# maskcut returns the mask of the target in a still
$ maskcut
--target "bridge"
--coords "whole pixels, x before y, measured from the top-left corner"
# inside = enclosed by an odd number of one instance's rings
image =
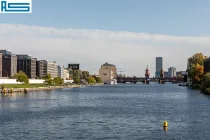
[[[143,82],[145,79],[145,77],[137,77],[133,76],[135,77],[117,77],[117,82],[120,83],[124,83],[128,82],[132,83]],[[183,79],[181,78],[164,78],[165,83],[166,82],[170,82],[174,83],[183,82]],[[150,78],[149,81],[152,82],[158,82],[159,78]]]

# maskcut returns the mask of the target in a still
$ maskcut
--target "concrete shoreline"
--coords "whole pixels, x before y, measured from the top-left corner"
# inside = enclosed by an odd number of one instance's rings
[[[54,86],[42,87],[26,88],[5,88],[4,90],[0,90],[1,91],[0,93],[4,93],[2,94],[7,93],[26,93],[36,91],[47,91],[59,89],[74,88],[78,88],[92,86],[99,86],[104,84],[88,84],[86,85],[77,85],[61,86]]]

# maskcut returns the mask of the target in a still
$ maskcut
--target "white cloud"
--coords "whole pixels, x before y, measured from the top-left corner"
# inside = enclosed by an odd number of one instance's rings
[[[66,66],[69,63],[80,63],[82,69],[92,71],[93,67],[97,73],[97,71],[104,62],[114,63],[119,68],[123,68],[126,74],[140,76],[144,76],[144,71],[147,64],[151,70],[151,75],[154,75],[155,69],[155,56],[162,56],[164,60],[164,68],[166,71],[168,67],[173,66],[177,67],[178,70],[186,70],[186,61],[188,57],[197,52],[202,52],[206,55],[210,54],[210,37],[175,36],[154,34],[142,33],[138,33],[123,31],[110,31],[98,30],[76,29],[61,29],[22,25],[0,24],[0,39],[1,49],[8,49],[17,54],[29,54],[40,59],[45,59],[55,61]]]

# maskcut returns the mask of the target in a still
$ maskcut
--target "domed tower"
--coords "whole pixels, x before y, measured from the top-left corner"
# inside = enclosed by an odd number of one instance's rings
[[[145,74],[145,78],[148,79],[149,79],[150,74],[149,71],[148,66],[147,66]]]
[[[162,67],[160,73],[160,78],[163,79],[164,77],[164,71]]]

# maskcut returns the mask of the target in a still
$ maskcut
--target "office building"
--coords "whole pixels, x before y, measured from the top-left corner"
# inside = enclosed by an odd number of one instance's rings
[[[108,81],[116,78],[117,76],[117,70],[115,65],[106,63],[102,65],[101,66],[101,67],[99,71],[99,75],[102,80],[104,83]]]
[[[57,65],[55,61],[53,62],[47,61],[47,73],[50,73],[52,77],[53,78],[58,77],[58,63]]]
[[[2,65],[2,75],[0,76],[4,77],[8,77],[13,76],[17,73],[17,56],[13,54],[13,53],[7,50],[0,50],[0,52],[2,55],[2,63],[1,61]]]
[[[165,71],[164,73],[164,77],[167,78],[168,78],[168,72]]]
[[[27,77],[31,79],[35,79],[36,77],[36,60],[37,62],[36,58],[30,57],[32,56],[24,55],[17,55],[17,72],[21,71],[24,72],[27,76]]]
[[[2,77],[2,59],[3,55],[4,54],[0,53],[0,77]]]
[[[175,67],[171,67],[169,68],[168,69],[168,77],[171,78],[176,77],[176,68]]]
[[[160,77],[160,72],[163,67],[163,58],[161,57],[156,57],[156,68],[155,77],[158,78]]]
[[[36,69],[37,73],[37,76],[41,78],[47,75],[47,74],[51,74],[52,79],[53,78],[58,77],[58,63],[57,65],[55,61],[53,62],[45,60],[40,60],[36,62],[37,66],[37,71]]]
[[[64,67],[59,65],[58,68],[58,77],[63,78],[61,79],[66,79],[66,77],[64,77]]]
[[[47,61],[43,60],[38,60],[40,61],[36,61],[36,76],[40,78],[41,78],[47,75]]]

